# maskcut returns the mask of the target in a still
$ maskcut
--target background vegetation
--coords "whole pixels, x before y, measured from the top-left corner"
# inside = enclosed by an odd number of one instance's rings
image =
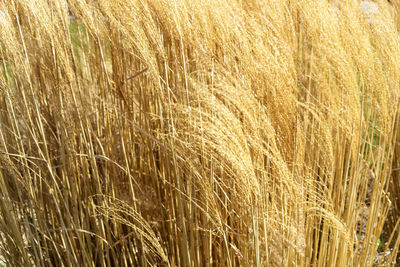
[[[394,266],[399,246],[400,183],[399,88],[400,75],[399,2],[377,1],[380,13],[367,15],[360,10],[359,1],[293,0],[212,0],[2,0],[0,15],[0,254],[9,266]]]

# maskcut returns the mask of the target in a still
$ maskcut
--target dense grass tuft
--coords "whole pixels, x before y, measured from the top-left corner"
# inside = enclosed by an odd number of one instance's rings
[[[296,0],[235,1],[171,0],[2,0],[0,6],[0,256],[8,266],[373,266],[395,266],[400,242],[399,228],[400,202],[400,156],[399,113],[400,73],[399,2],[377,1],[380,13],[365,15],[357,1]]]

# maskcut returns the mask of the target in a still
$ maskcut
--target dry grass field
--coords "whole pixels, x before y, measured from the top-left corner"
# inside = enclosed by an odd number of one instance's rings
[[[376,1],[379,13],[364,13],[358,0],[212,0],[2,0],[0,4],[0,256],[6,266],[186,266],[395,266],[400,243],[400,1]]]

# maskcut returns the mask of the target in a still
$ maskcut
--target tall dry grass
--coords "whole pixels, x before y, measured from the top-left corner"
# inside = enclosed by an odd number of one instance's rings
[[[1,4],[0,54],[0,254],[9,266],[370,266],[395,266],[399,245],[400,161],[399,110],[400,52],[398,3],[379,2],[380,13],[367,17],[361,12],[358,1],[292,0],[243,1],[161,0],[3,0]],[[71,21],[68,16],[71,11],[77,19]]]

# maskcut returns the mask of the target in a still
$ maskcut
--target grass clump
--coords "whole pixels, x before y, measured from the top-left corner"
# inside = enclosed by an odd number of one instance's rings
[[[0,28],[1,61],[0,82],[0,254],[8,266],[374,266],[395,266],[400,240],[398,232],[399,173],[399,116],[400,46],[398,30],[398,4],[378,1],[380,13],[367,18],[362,14],[358,1],[199,1],[122,0],[104,1],[4,0],[1,5],[4,14]],[[74,22],[69,17],[70,11],[74,14]]]

